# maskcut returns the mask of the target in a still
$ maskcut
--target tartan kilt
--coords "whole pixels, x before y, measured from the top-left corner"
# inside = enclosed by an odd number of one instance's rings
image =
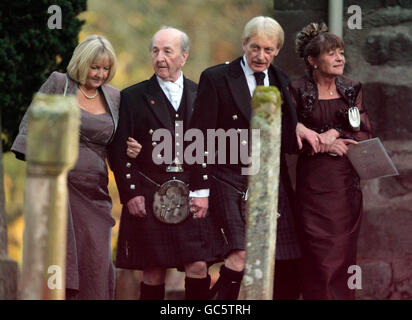
[[[211,232],[210,218],[208,214],[205,219],[193,219],[190,214],[186,220],[178,224],[167,224],[159,221],[153,214],[153,204],[154,194],[158,188],[151,185],[145,185],[143,192],[145,199],[145,205],[147,216],[143,218],[133,216],[128,212],[127,205],[123,206],[119,230],[119,235],[116,256],[116,267],[121,268],[143,270],[149,267],[179,268],[188,263],[199,261],[214,262],[215,260],[213,253],[213,241],[210,240]]]
[[[221,241],[222,245],[219,252],[221,256],[226,257],[232,250],[245,250],[246,221],[241,212],[241,195],[232,187],[226,184],[229,183],[237,189],[241,191],[245,191],[247,187],[247,176],[243,176],[234,172],[228,168],[222,167],[214,171],[211,182],[209,207],[212,222],[215,229],[220,238],[215,240],[215,242]]]
[[[230,186],[220,180],[227,182],[241,191],[245,191],[247,187],[247,177],[228,171],[226,167],[215,171],[215,177],[218,179],[213,179],[211,184],[210,205],[212,222],[216,231],[224,241],[219,253],[225,257],[233,250],[245,250],[246,226],[246,222],[241,212],[241,195]],[[301,257],[301,251],[295,224],[294,212],[290,203],[288,195],[282,182],[279,189],[278,207],[280,212],[280,216],[277,221],[277,226],[276,253],[275,251],[276,260],[282,260],[297,259]],[[216,238],[215,243],[222,240]]]

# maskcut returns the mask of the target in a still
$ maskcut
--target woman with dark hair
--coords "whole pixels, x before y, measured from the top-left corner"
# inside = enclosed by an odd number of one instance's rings
[[[296,48],[300,57],[304,59],[307,69],[307,75],[291,84],[290,91],[297,107],[298,121],[321,135],[320,153],[302,152],[298,159],[296,176],[297,212],[297,220],[302,243],[303,265],[303,299],[354,299],[354,290],[348,289],[348,268],[356,263],[357,242],[360,228],[362,205],[362,195],[359,178],[346,155],[349,145],[372,137],[366,107],[363,102],[363,91],[360,83],[342,76],[345,64],[343,39],[328,32],[325,24],[310,23],[297,34]]]

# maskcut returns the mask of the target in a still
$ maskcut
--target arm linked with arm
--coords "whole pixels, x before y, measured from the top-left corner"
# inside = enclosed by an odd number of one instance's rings
[[[114,137],[108,147],[108,162],[114,174],[121,202],[125,205],[131,199],[141,194],[140,189],[140,178],[137,172],[137,161],[127,156],[127,146],[126,142],[128,138],[133,136],[135,117],[139,116],[134,111],[135,106],[130,102],[130,98],[122,90],[121,95],[121,100],[119,114],[119,123]]]

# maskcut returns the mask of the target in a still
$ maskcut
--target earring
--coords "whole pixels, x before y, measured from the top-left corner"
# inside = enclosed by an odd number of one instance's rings
[[[314,65],[314,69],[317,69],[319,67],[316,65]]]

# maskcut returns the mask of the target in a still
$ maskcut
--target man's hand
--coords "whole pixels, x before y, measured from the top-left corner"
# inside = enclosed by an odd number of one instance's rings
[[[335,140],[339,138],[339,134],[340,135],[338,131],[334,129],[331,129],[319,135],[322,137],[322,143],[320,144],[320,148],[319,152],[329,152],[327,151],[334,142]]]
[[[328,148],[327,152],[333,155],[337,155],[342,156],[346,155],[348,150],[348,146],[347,145],[351,144],[355,144],[359,143],[354,140],[348,139],[336,139]]]
[[[126,140],[127,146],[127,153],[128,157],[132,158],[136,158],[140,152],[142,148],[142,145],[140,144],[134,139],[130,137],[129,137],[127,141]]]
[[[127,204],[128,209],[130,214],[131,214],[134,216],[140,217],[142,218],[146,216],[145,204],[145,200],[144,196],[136,196],[128,201]]]
[[[301,123],[298,123],[296,127],[296,133],[299,150],[301,150],[303,145],[302,144],[302,140],[306,140],[311,146],[314,153],[316,153],[320,151],[320,144],[324,142],[322,136],[316,132],[310,129],[309,129]]]
[[[190,212],[193,213],[193,218],[196,219],[205,218],[206,216],[207,211],[208,207],[208,197],[192,197],[190,201]]]

